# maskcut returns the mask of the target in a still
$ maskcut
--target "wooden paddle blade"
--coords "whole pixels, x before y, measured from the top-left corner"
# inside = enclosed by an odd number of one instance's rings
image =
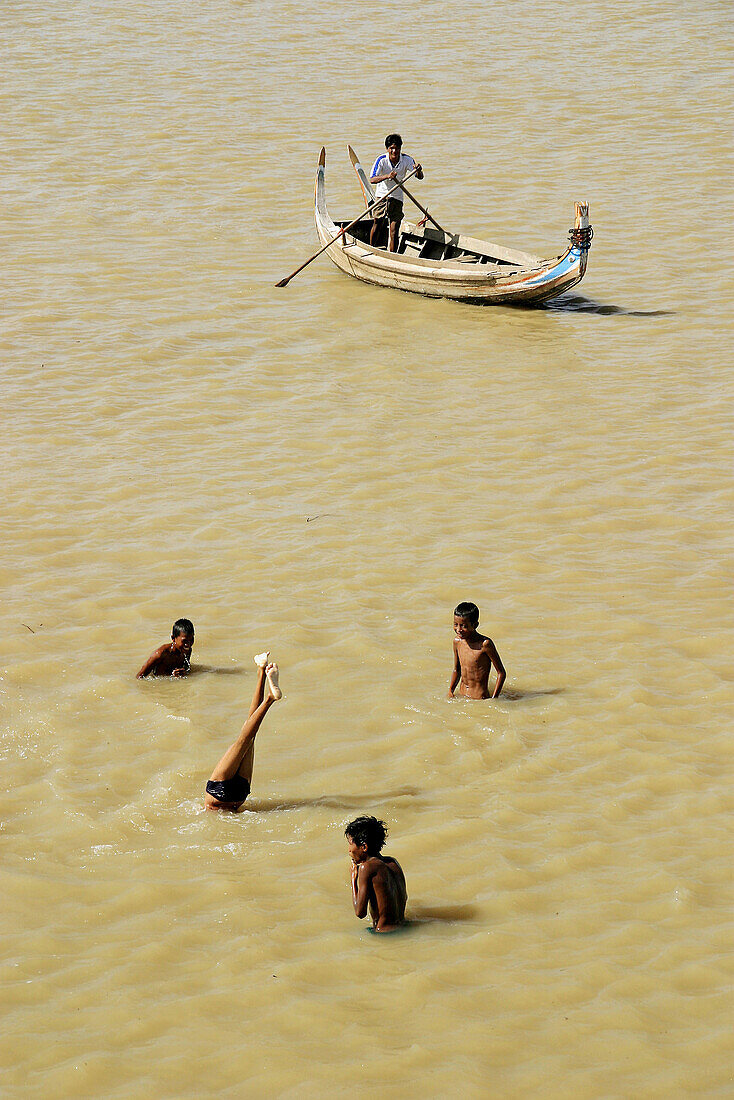
[[[348,152],[350,159],[359,181],[366,207],[368,207],[375,202],[375,195],[371,184],[359,160],[358,156],[352,146],[348,145]]]

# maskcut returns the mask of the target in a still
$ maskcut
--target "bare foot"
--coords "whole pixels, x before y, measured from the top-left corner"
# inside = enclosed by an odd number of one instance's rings
[[[267,666],[270,653],[270,650],[265,652],[261,653],[254,656],[254,661],[259,668],[264,668]]]
[[[282,692],[278,684],[279,674],[279,670],[277,664],[271,663],[266,666],[266,675],[272,697],[276,701],[282,698]]]

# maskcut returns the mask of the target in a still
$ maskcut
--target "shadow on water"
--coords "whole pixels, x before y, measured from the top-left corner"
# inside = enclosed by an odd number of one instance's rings
[[[502,699],[517,701],[559,695],[563,693],[565,689],[561,688],[540,689],[528,690],[513,688],[509,688],[502,691]]]
[[[253,812],[266,812],[319,807],[356,812],[365,812],[364,807],[386,801],[421,796],[424,792],[412,787],[405,787],[398,790],[369,795],[326,795],[314,798],[294,799],[248,799],[244,808]]]
[[[603,316],[618,315],[636,317],[662,317],[675,315],[674,311],[666,310],[633,310],[611,304],[599,303],[580,295],[569,294],[560,296],[534,307],[543,310],[551,312],[587,313]]]
[[[242,676],[251,675],[253,669],[244,667],[234,666],[222,667],[198,665],[191,667],[191,674],[199,673]]]
[[[411,900],[408,905],[409,924],[422,924],[440,922],[450,923],[455,922],[476,920],[479,910],[474,906],[468,904],[460,905],[414,905]]]

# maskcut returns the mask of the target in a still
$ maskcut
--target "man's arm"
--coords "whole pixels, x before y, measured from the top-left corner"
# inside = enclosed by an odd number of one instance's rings
[[[416,171],[416,177],[419,181],[424,179],[424,174],[421,163],[417,162],[412,157],[410,158],[413,162],[413,164]]]
[[[487,638],[482,647],[489,656],[497,675],[497,679],[494,691],[492,697],[493,699],[499,696],[506,678],[506,671],[498,652],[494,644],[491,639]]]
[[[453,643],[454,659],[454,663],[452,673],[450,678],[449,687],[447,698],[453,699],[455,690],[461,679],[461,670],[457,644],[455,640]]]
[[[377,183],[384,181],[397,181],[397,170],[394,169],[388,173],[381,175],[371,175],[370,182]],[[412,157],[410,159],[412,162],[415,169],[416,178],[419,180],[424,180],[424,175],[422,165],[414,161]]]
[[[154,670],[157,663],[164,651],[168,648],[168,644],[164,644],[153,652],[138,672],[136,678],[143,678],[150,674]]]
[[[393,181],[397,179],[396,171],[392,170],[391,172],[386,174],[380,175],[373,175],[369,178],[371,183],[378,183],[384,181]]]
[[[380,166],[384,164],[385,157],[382,156],[377,159],[372,168],[370,176],[370,183],[378,183],[387,180],[392,180],[396,178],[396,174],[395,170],[390,171],[379,174]]]

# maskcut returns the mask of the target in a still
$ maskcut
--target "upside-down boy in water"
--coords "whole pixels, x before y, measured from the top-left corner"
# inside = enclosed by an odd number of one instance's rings
[[[453,644],[454,664],[449,685],[448,698],[453,700],[456,687],[460,683],[460,695],[470,699],[490,699],[489,676],[494,667],[497,677],[491,699],[499,696],[506,678],[506,672],[498,652],[492,640],[478,633],[479,609],[474,603],[462,602],[456,608],[454,614],[454,628],[455,636]]]
[[[238,812],[249,795],[254,763],[254,744],[257,733],[268,710],[273,703],[282,698],[282,692],[279,686],[279,671],[277,665],[268,662],[269,652],[265,652],[254,657],[258,669],[256,685],[248,716],[237,739],[228,749],[215,767],[206,786],[205,804],[207,809]],[[264,687],[267,680],[269,691],[264,699]]]
[[[385,823],[370,816],[362,816],[349,823],[345,830],[349,854],[352,861],[352,893],[354,909],[358,918],[365,918],[369,909],[373,930],[378,933],[391,932],[404,924],[407,895],[405,879],[400,865],[394,858],[380,854],[388,834]]]
[[[144,678],[148,676],[168,676],[179,677],[186,676],[190,670],[190,659],[194,641],[194,628],[192,622],[185,618],[180,618],[172,625],[171,642],[164,644],[154,651],[141,668],[137,674],[137,678]]]

